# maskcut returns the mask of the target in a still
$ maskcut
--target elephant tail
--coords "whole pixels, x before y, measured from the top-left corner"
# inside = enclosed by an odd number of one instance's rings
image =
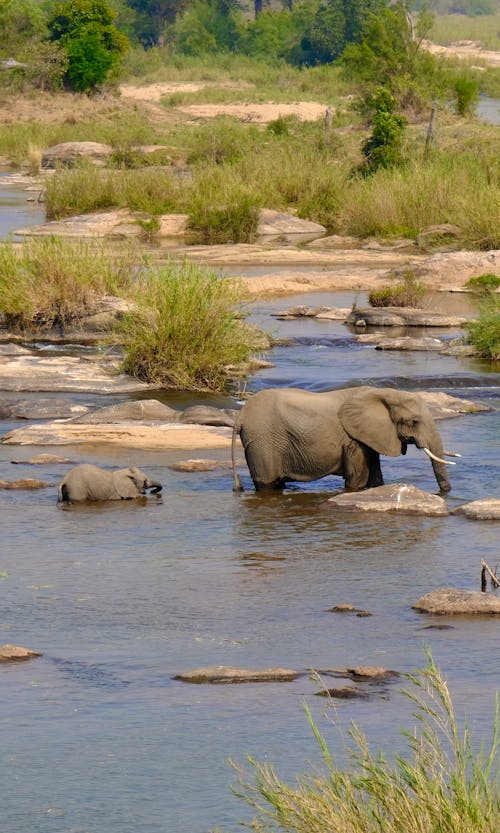
[[[67,487],[64,481],[59,484],[58,491],[58,503],[70,503]]]
[[[242,492],[244,489],[239,476],[236,470],[236,461],[235,456],[236,440],[239,435],[241,427],[239,417],[235,417],[232,434],[231,454],[233,477],[233,492]]]

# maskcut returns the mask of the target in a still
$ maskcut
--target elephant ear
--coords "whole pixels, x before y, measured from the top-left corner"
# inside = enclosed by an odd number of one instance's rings
[[[137,483],[132,469],[122,469],[113,472],[113,483],[117,493],[123,499],[127,499],[136,498],[142,491],[142,487]]]
[[[345,431],[353,438],[381,454],[388,456],[399,456],[402,452],[402,445],[392,419],[389,404],[379,390],[369,388],[355,393],[345,401],[339,410],[339,419]]]

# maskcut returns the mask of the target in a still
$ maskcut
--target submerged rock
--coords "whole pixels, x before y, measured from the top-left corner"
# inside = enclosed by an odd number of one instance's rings
[[[363,609],[357,608],[349,604],[339,604],[341,605],[336,605],[328,609],[328,612],[354,614],[358,617],[362,618],[367,617],[371,617],[373,614],[368,611]]]
[[[299,675],[299,671],[282,668],[272,668],[257,670],[252,670],[241,668],[226,666],[214,666],[212,667],[203,667],[180,673],[174,676],[174,679],[197,684],[205,683],[218,684],[256,682],[290,682],[296,679]]]
[[[440,588],[427,593],[413,604],[412,608],[420,612],[443,615],[448,614],[471,614],[475,615],[484,614],[500,614],[500,595],[478,591],[470,591],[451,588]]]
[[[47,464],[65,464],[73,462],[68,458],[46,453],[42,453],[25,460],[12,460],[11,463],[16,464],[42,465]]]
[[[0,663],[14,661],[22,661],[41,656],[41,653],[33,650],[18,646],[7,644],[0,645]]]
[[[210,459],[187,459],[168,466],[172,470],[182,472],[200,472],[213,471],[219,469],[229,469],[233,466],[231,461],[222,461]],[[237,464],[243,464],[243,461],[237,461]]]
[[[423,491],[414,486],[405,484],[392,484],[356,492],[346,492],[326,500],[326,507],[334,509],[339,508],[348,510],[382,512],[397,512],[403,514],[408,514],[438,516],[448,515],[448,508],[443,498]]]
[[[427,337],[416,338],[405,336],[394,339],[388,338],[379,339],[374,349],[378,350],[420,351],[428,351],[441,352],[444,346],[443,342],[439,339]]]
[[[368,699],[369,693],[357,687],[351,686],[341,686],[343,687],[338,687],[326,689],[315,692],[316,696],[331,697],[335,699]]]
[[[53,486],[53,484],[38,480],[29,478],[12,481],[0,480],[0,488],[8,490],[19,490],[23,489],[30,490],[34,490]]]
[[[464,515],[468,518],[476,520],[500,520],[500,499],[494,498],[487,498],[470,502],[455,509],[452,514],[460,514]]]

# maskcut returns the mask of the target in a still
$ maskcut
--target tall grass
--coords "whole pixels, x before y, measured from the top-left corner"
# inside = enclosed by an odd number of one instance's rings
[[[466,327],[469,333],[469,342],[474,345],[482,356],[492,359],[495,361],[500,361],[500,295],[492,293],[482,301],[480,308],[479,317],[474,321],[467,323]]]
[[[427,667],[409,678],[413,687],[405,692],[415,705],[416,728],[402,731],[408,745],[408,756],[398,755],[392,763],[383,754],[373,755],[361,730],[354,724],[349,733],[352,742],[351,765],[347,770],[338,768],[308,709],[306,714],[320,748],[326,771],[325,775],[300,776],[294,785],[283,782],[271,766],[248,759],[253,771],[253,780],[239,770],[239,785],[234,792],[249,803],[257,813],[250,827],[260,833],[283,831],[290,833],[416,833],[496,833],[500,824],[500,774],[498,758],[498,697],[489,750],[474,752],[468,729],[460,732],[447,686],[428,651]]]
[[[245,362],[257,345],[257,333],[240,320],[238,310],[244,299],[243,289],[239,284],[220,278],[214,273],[186,262],[181,265],[172,263],[144,272],[138,284],[134,287],[133,296],[137,303],[137,309],[124,317],[117,330],[117,338],[124,346],[126,353],[123,369],[137,378],[169,388],[208,391],[222,390],[228,382],[228,366]]]
[[[0,309],[4,314],[7,325],[13,330],[34,332],[56,326],[63,330],[68,324],[76,322],[87,314],[96,312],[102,296],[123,293],[130,283],[132,259],[127,252],[122,252],[116,260],[108,254],[102,246],[53,238],[41,240],[34,240],[24,244],[19,252],[9,241],[0,247]]]

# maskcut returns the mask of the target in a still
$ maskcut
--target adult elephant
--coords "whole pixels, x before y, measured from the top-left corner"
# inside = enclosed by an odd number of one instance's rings
[[[124,500],[137,498],[145,494],[149,488],[156,494],[162,490],[161,484],[149,478],[146,474],[136,467],[114,470],[103,469],[91,464],[82,464],[75,467],[68,472],[59,485],[58,490],[58,502],[70,503],[90,501]]]
[[[442,441],[425,401],[418,394],[386,388],[364,386],[323,393],[314,393],[294,388],[268,389],[256,393],[244,404],[234,425],[232,449],[234,491],[242,491],[242,485],[235,468],[235,445],[237,434],[241,439],[251,476],[256,489],[280,489],[289,481],[311,481],[333,474],[343,476],[346,489],[354,491],[383,485],[379,454],[394,456],[406,453],[408,444],[413,444],[425,451],[431,459],[435,476],[441,492],[451,489],[446,472]]]

